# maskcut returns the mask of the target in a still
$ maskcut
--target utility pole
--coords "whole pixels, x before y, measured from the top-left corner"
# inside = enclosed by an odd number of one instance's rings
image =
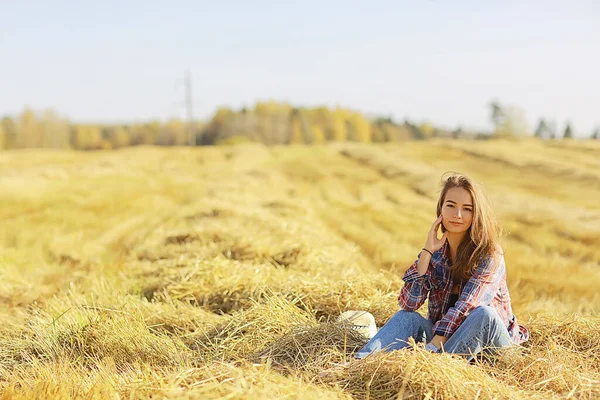
[[[190,70],[186,71],[185,84],[185,101],[187,114],[189,139],[189,146],[196,146],[195,134],[193,126],[193,121],[192,98],[192,92],[191,75]]]

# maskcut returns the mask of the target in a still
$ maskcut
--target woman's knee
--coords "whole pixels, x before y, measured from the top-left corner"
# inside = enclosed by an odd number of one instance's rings
[[[472,310],[467,318],[479,320],[483,322],[490,323],[493,321],[501,319],[498,313],[492,306],[482,305],[484,306],[479,306]]]
[[[419,326],[426,327],[431,325],[431,323],[419,313],[415,311],[400,310],[394,314],[390,320],[391,321],[393,320],[395,324],[409,325],[415,327]]]
[[[392,318],[395,319],[404,319],[417,320],[421,318],[423,318],[418,312],[414,311],[403,310],[399,310],[394,314]]]
[[[495,317],[497,314],[497,312],[493,307],[485,305],[484,305],[476,307],[473,311],[471,311],[470,315],[475,315],[489,317]]]

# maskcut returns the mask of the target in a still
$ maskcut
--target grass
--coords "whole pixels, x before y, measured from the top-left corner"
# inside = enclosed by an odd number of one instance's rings
[[[0,396],[4,399],[71,398],[323,398],[327,399],[450,398],[600,398],[600,257],[599,146],[594,141],[548,142],[525,140],[484,142],[438,140],[385,145],[333,144],[318,146],[267,147],[255,144],[222,147],[169,149],[145,147],[90,153],[31,150],[0,152]],[[487,189],[506,234],[504,238],[509,289],[515,315],[531,331],[531,341],[498,357],[471,364],[460,358],[415,350],[380,354],[340,368],[365,341],[334,322],[343,310],[369,310],[380,327],[396,312],[402,274],[416,256],[433,221],[441,176],[445,171],[460,171],[473,177]]]

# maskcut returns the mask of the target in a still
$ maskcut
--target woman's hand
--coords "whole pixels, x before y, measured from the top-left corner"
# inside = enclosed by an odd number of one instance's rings
[[[448,339],[448,338],[443,336],[435,335],[432,339],[428,344],[429,345],[433,346],[438,350],[436,351],[442,350],[443,346]]]
[[[428,234],[427,240],[424,247],[428,250],[432,252],[432,253],[440,249],[443,245],[448,235],[448,230],[442,235],[441,239],[438,239],[438,230],[442,222],[442,216],[440,215],[436,220],[432,226]]]

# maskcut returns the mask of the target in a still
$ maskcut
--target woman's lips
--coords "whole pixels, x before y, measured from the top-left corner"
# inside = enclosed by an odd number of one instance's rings
[[[451,224],[455,225],[459,226],[457,225],[462,225],[462,223],[454,222],[450,222]]]

